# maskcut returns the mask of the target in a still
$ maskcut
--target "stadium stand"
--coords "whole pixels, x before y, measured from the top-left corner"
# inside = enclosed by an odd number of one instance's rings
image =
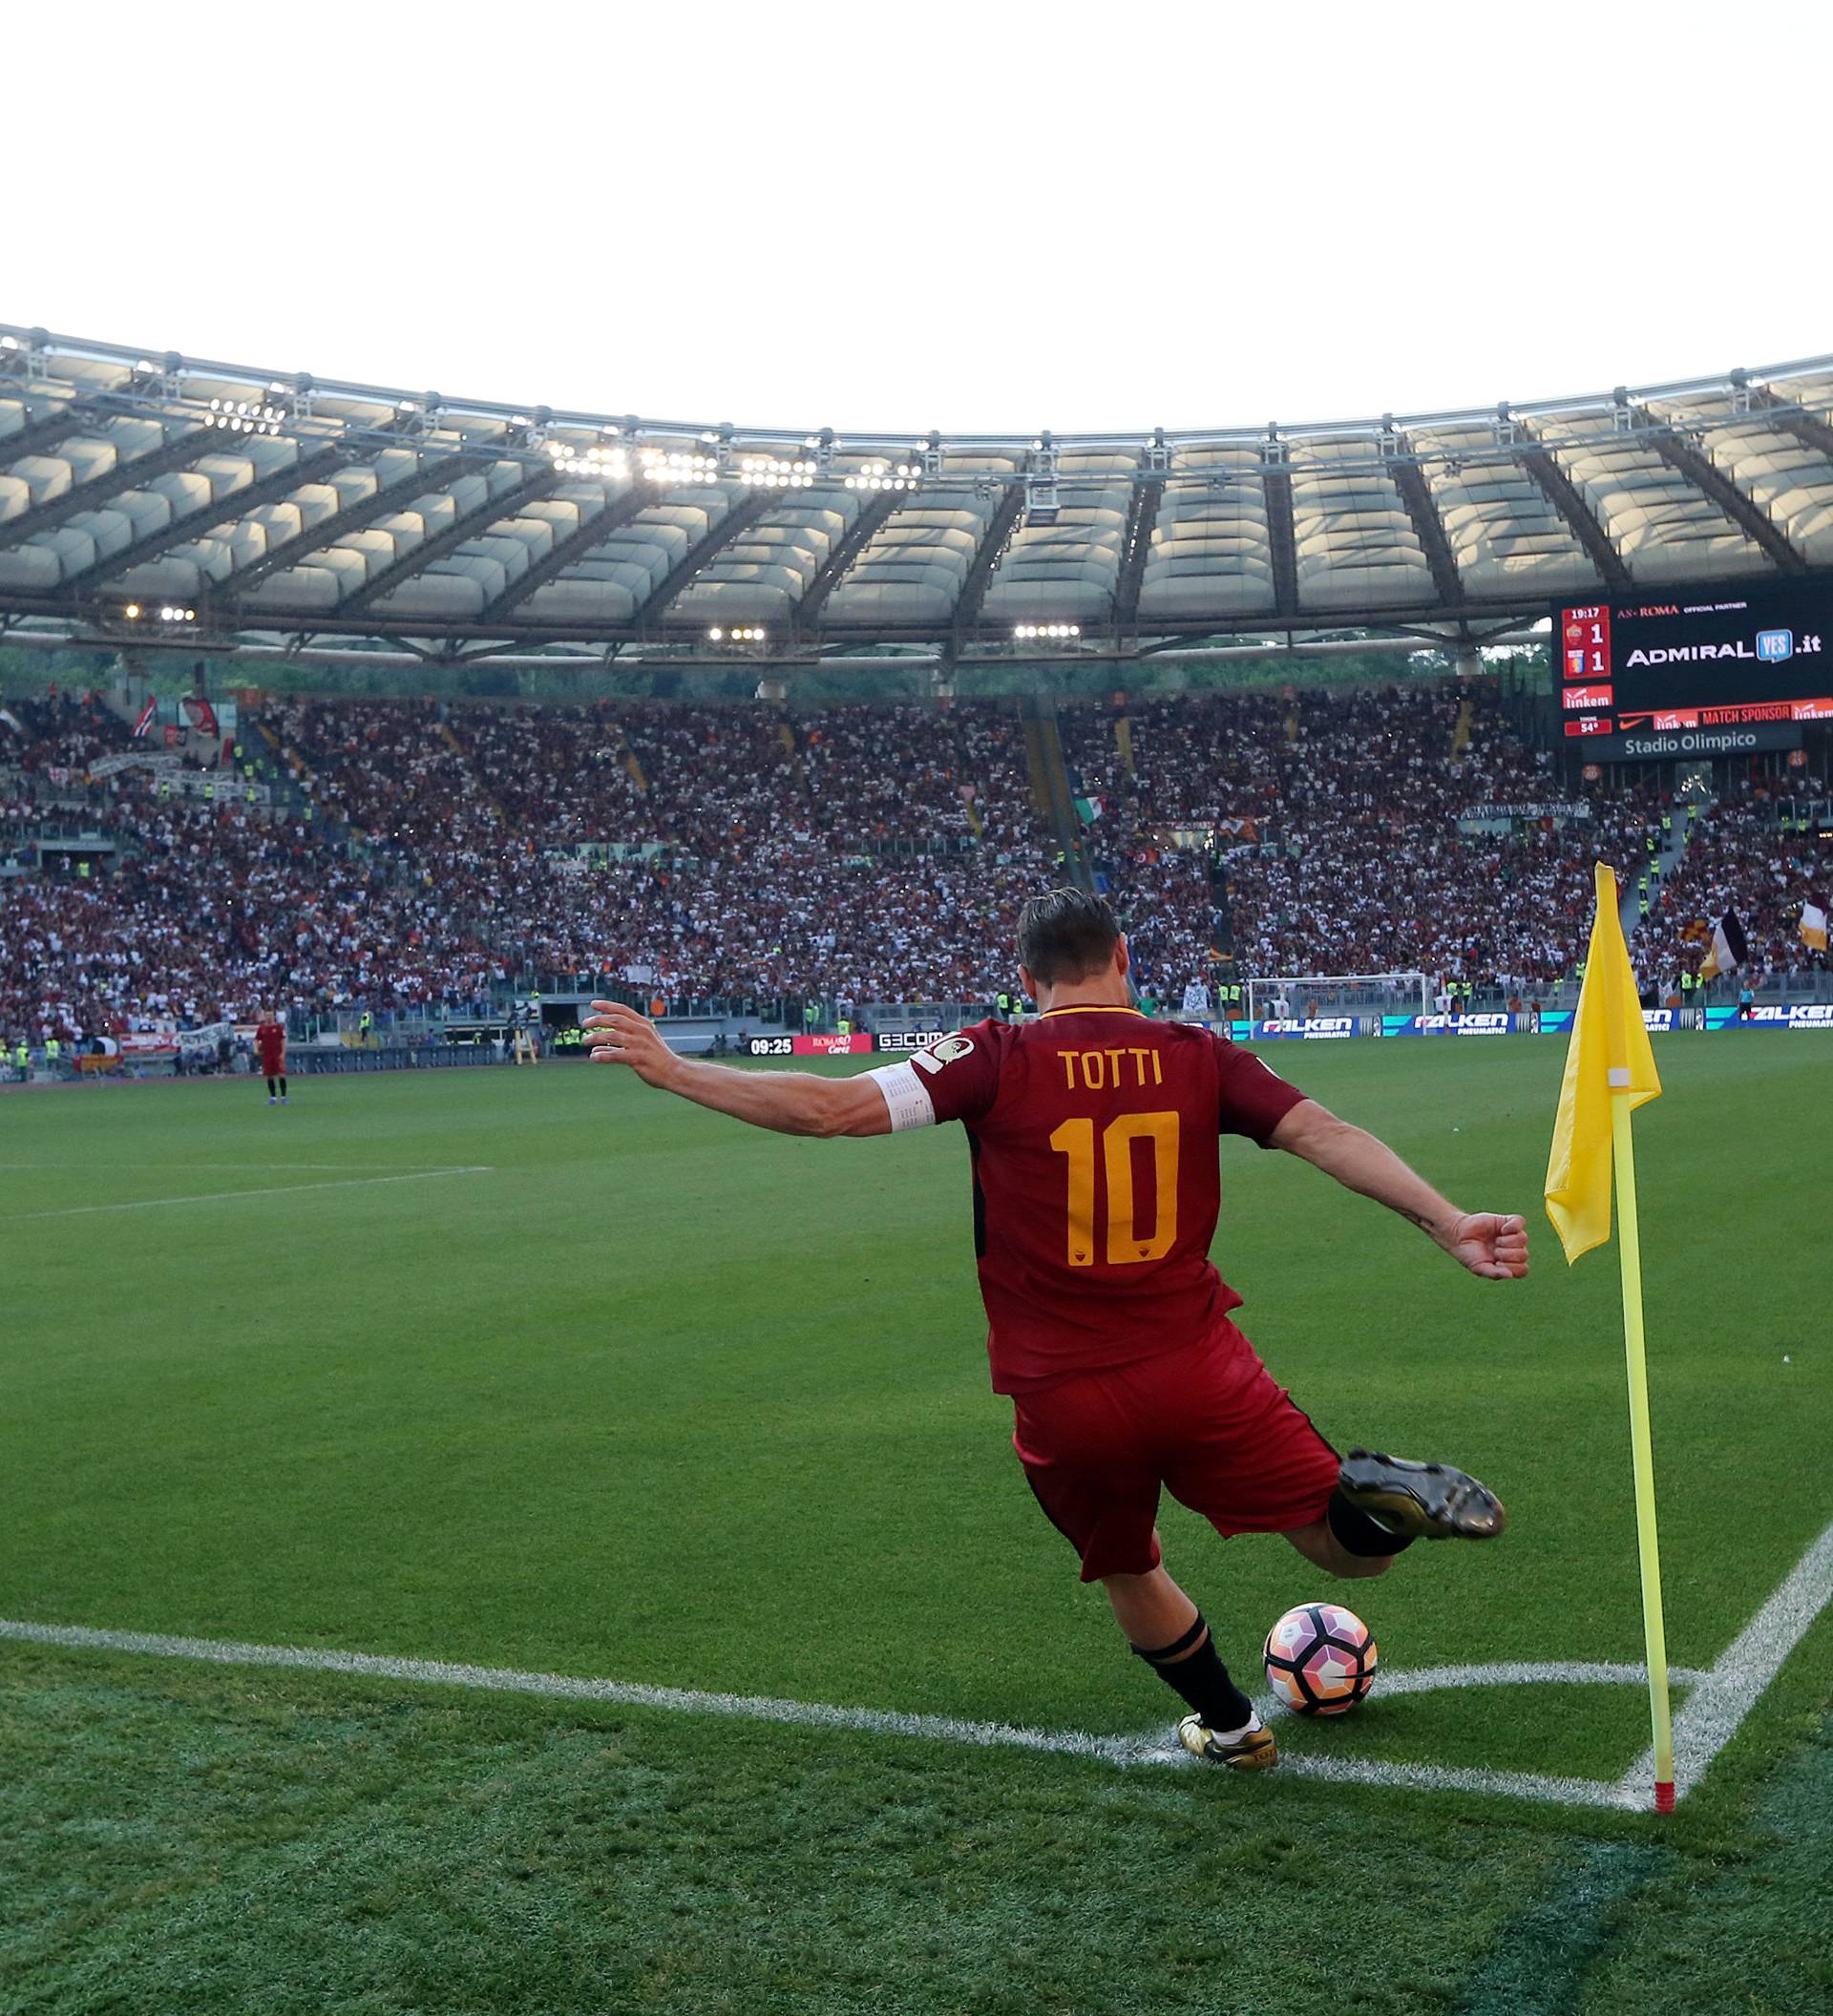
[[[98,701],[65,694],[13,704],[0,728],[0,814],[13,839],[29,836],[47,789],[109,831],[117,854],[85,877],[53,864],[9,881],[0,912],[0,1035],[115,1031],[151,1020],[245,1018],[270,998],[320,1018],[344,1008],[474,1010],[530,975],[621,980],[671,1001],[983,1002],[1012,984],[1011,934],[1024,893],[1071,871],[1030,790],[1022,715],[996,703],[815,709],[277,700],[243,717],[290,781],[276,804],[252,804],[227,778],[217,801],[172,794],[168,777],[130,766],[85,791],[84,766],[133,747],[125,723]],[[1521,740],[1492,686],[1446,685],[1159,700],[1064,708],[1060,724],[1070,775],[1093,817],[1084,846],[1133,935],[1139,978],[1171,1007],[1226,948],[1236,975],[1420,969],[1507,992],[1546,993],[1569,969],[1589,914],[1591,861],[1600,852],[1633,867],[1666,801],[1646,791],[1593,788],[1586,819],[1468,830],[1472,809],[1560,797],[1546,758]],[[1780,834],[1765,800],[1709,807],[1636,944],[1652,981],[1696,953],[1681,929],[1727,905],[1739,909],[1764,966],[1804,963],[1794,920],[1830,871],[1820,840]]]
[[[1537,822],[1506,835],[1460,832],[1458,821],[1479,805],[1530,805],[1566,798],[1549,759],[1510,728],[1492,687],[1173,700],[1064,712],[1065,744],[1087,800],[1104,805],[1090,842],[1128,913],[1140,908],[1148,967],[1180,985],[1200,952],[1188,927],[1212,846],[1225,860],[1229,939],[1243,973],[1426,971],[1543,991],[1570,968],[1578,921],[1590,915],[1592,850],[1609,858],[1640,858],[1640,828],[1654,802],[1639,794],[1592,792],[1590,819],[1570,827]]]
[[[633,666],[664,695],[679,665],[757,674],[757,706],[271,700],[242,709],[246,763],[219,785],[194,733],[147,769],[121,716],[97,698],[47,690],[0,712],[0,1023],[70,1030],[154,1016],[246,1015],[271,994],[306,1012],[479,1003],[533,974],[606,976],[669,1001],[980,1001],[1011,984],[1010,924],[1026,891],[1067,874],[1109,887],[1131,931],[1139,976],[1168,1005],[1206,975],[1421,970],[1527,995],[1569,972],[1598,852],[1647,871],[1625,899],[1652,985],[1696,962],[1698,923],[1736,907],[1762,967],[1794,970],[1800,903],[1827,892],[1823,841],[1789,826],[1732,764],[1656,871],[1650,831],[1676,804],[1611,769],[1578,791],[1480,677],[1477,646],[1570,600],[1833,570],[1833,365],[1828,359],[1480,411],[1109,435],[911,436],[656,422],[271,373],[0,325],[0,623],[16,645],[110,644],[136,672],[158,650],[194,640],[220,667],[285,651],[430,668],[515,657],[555,681]],[[1100,649],[1115,667],[1182,639],[1339,637],[1377,627],[1441,641],[1466,677],[1440,687],[1018,706],[949,700],[963,664]],[[858,662],[929,670],[932,704],[790,708],[786,671]],[[94,846],[46,845],[55,821],[77,822]]]

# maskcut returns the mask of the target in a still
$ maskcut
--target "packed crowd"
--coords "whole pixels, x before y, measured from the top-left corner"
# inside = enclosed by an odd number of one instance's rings
[[[119,844],[116,861],[46,868],[0,881],[0,1034],[124,1030],[143,1021],[244,1019],[272,1003],[312,1011],[474,1004],[529,972],[618,979],[670,998],[984,1001],[1013,985],[1012,934],[1023,896],[1064,874],[1054,834],[1032,804],[1022,719],[995,704],[811,709],[271,701],[242,730],[282,785],[278,805],[186,799],[143,768],[117,770],[90,794]],[[1587,788],[1584,818],[1520,817],[1470,831],[1473,808],[1570,801],[1547,759],[1525,746],[1486,688],[1198,698],[1065,709],[1060,724],[1073,786],[1091,814],[1084,845],[1131,934],[1139,976],[1169,1006],[1228,950],[1235,975],[1416,971],[1537,992],[1570,968],[1589,918],[1593,858],[1637,863],[1663,802],[1641,792]],[[1819,841],[1778,832],[1769,807],[1737,802],[1707,811],[1636,942],[1651,969],[1697,956],[1682,928],[1733,904],[1764,964],[1799,961],[1800,901],[1830,877]],[[61,791],[103,752],[130,746],[125,723],[95,700],[61,694],[0,709],[0,829],[24,833],[54,772]]]
[[[1649,912],[1633,935],[1632,951],[1639,969],[1668,976],[1700,970],[1710,948],[1707,927],[1732,911],[1743,929],[1753,973],[1792,976],[1827,968],[1826,954],[1808,948],[1800,932],[1804,905],[1827,908],[1833,888],[1833,841],[1821,836],[1819,820],[1800,830],[1762,789],[1711,803],[1692,821],[1687,846],[1668,882],[1652,892]],[[1804,801],[1826,800],[1824,781],[1802,771],[1799,796]]]
[[[126,744],[127,728],[95,694],[53,691],[32,699],[19,698],[0,704],[0,765],[43,777],[56,770],[80,775],[95,759]]]
[[[245,1018],[271,1001],[310,1010],[473,1003],[527,972],[617,977],[670,998],[983,1000],[1013,984],[1010,949],[1020,903],[1064,871],[1029,799],[1022,724],[992,706],[825,711],[478,707],[311,701],[272,704],[243,733],[270,732],[288,788],[272,813],[227,786],[215,803],[179,799],[139,768],[117,772],[95,796],[119,845],[119,866],[20,877],[0,891],[0,1032],[118,1030],[142,1021]],[[101,709],[96,746],[128,745],[121,724]]]
[[[221,1018],[247,1020],[275,1003],[325,1009],[360,1002],[392,1006],[429,998],[479,997],[508,972],[454,943],[443,905],[430,889],[384,872],[355,850],[327,844],[296,815],[264,822],[231,798],[220,806],[160,797],[144,780],[126,782],[111,805],[111,826],[123,846],[122,865],[113,873],[45,872],[9,883],[0,895],[0,1032],[115,1033],[169,1022],[189,1027]]]
[[[1135,928],[1173,966],[1189,966],[1197,948],[1190,924],[1219,879],[1216,926],[1245,975],[1426,973],[1531,994],[1570,970],[1591,919],[1593,859],[1642,861],[1641,829],[1659,801],[1646,793],[1591,788],[1580,801],[1558,780],[1549,757],[1525,744],[1491,688],[1443,686],[1183,699],[1083,710],[1063,716],[1064,748],[1085,799],[1100,805],[1089,844],[1141,922]],[[1516,817],[1494,831],[1461,829],[1476,808],[1583,803],[1582,818]]]
[[[622,976],[672,998],[980,998],[1008,984],[1011,929],[1023,895],[1057,871],[1055,852],[1029,804],[1021,724],[994,707],[829,709],[817,714],[682,707],[382,707],[369,722],[323,704],[281,708],[273,724],[327,809],[438,893],[461,930],[515,968]]]

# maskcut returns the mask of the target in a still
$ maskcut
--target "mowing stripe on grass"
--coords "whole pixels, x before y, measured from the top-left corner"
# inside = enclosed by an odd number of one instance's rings
[[[286,1669],[645,1708],[955,1743],[1075,1754],[1118,1765],[1188,1766],[1195,1761],[1157,1731],[1142,1735],[1105,1736],[930,1714],[824,1704],[318,1648],[280,1647],[0,1619],[0,1640],[193,1660],[233,1666]],[[1676,1799],[1696,1784],[1833,1593],[1833,1525],[1829,1527],[1709,1672],[1675,1669],[1670,1678],[1696,1692],[1675,1721]],[[1299,1754],[1281,1758],[1288,1774],[1344,1784],[1491,1794],[1563,1805],[1643,1809],[1652,1804],[1652,1754],[1615,1782],[1549,1775]],[[1615,1662],[1516,1663],[1494,1666],[1459,1665],[1385,1676],[1388,1690],[1399,1693],[1491,1684],[1644,1684],[1644,1669]]]
[[[1654,1842],[1614,1842],[1591,1845],[1568,1879],[1529,1904],[1506,1927],[1493,1950],[1464,1988],[1456,2016],[1491,2016],[1504,2009],[1511,2016],[1567,2016],[1589,1972],[1610,1942],[1612,1921],[1626,1897],[1670,1865],[1674,1855]]]
[[[283,1186],[114,1203],[90,1205],[11,1214],[11,1222],[200,1204],[213,1204],[251,1197],[294,1196],[308,1192],[491,1172],[494,1166],[467,1166],[295,1186]]]

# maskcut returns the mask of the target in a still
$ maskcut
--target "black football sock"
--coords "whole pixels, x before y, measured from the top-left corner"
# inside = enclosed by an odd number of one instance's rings
[[[1327,1505],[1326,1517],[1331,1532],[1347,1553],[1365,1558],[1392,1557],[1410,1545],[1417,1536],[1394,1532],[1346,1496],[1340,1487],[1334,1489]]]
[[[276,1080],[272,1077],[268,1077],[266,1082],[269,1098],[276,1096]]]
[[[1199,1613],[1191,1627],[1172,1644],[1155,1649],[1133,1645],[1131,1649],[1153,1668],[1166,1682],[1198,1714],[1209,1729],[1227,1732],[1247,1726],[1254,1714],[1253,1704],[1233,1681],[1216,1652],[1205,1618]],[[1193,1643],[1199,1646],[1194,1652],[1187,1650]]]
[[[287,1094],[287,1080],[284,1075],[279,1079],[280,1094],[284,1099]]]

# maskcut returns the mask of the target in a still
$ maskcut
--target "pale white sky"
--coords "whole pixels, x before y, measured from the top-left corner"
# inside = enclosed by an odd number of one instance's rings
[[[1338,5],[1012,4],[1012,0],[769,4],[320,4],[281,10],[178,0],[155,11],[95,1],[56,19],[84,48],[35,85],[28,51],[8,90],[8,190],[0,225],[0,319],[202,357],[463,395],[702,421],[892,430],[1111,429],[1316,420],[1584,391],[1833,351],[1833,263],[1825,253],[1824,141],[1833,10],[1822,5]]]

